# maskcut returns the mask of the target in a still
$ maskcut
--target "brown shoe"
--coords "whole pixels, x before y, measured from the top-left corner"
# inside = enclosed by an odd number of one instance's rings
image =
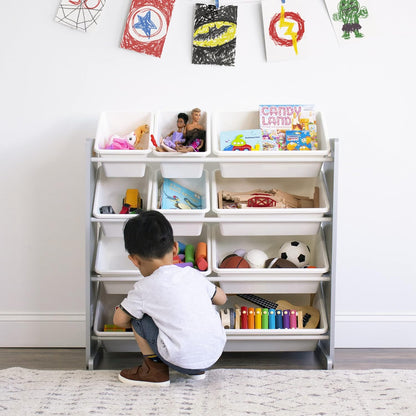
[[[118,377],[121,382],[131,385],[148,385],[167,386],[170,384],[169,375],[169,367],[165,364],[161,362],[155,362],[145,356],[143,362],[141,366],[129,369],[125,369],[121,371]]]

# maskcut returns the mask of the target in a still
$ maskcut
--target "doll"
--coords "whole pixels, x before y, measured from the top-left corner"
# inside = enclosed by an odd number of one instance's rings
[[[188,119],[187,114],[183,113],[179,113],[177,117],[177,130],[171,132],[161,141],[160,146],[156,147],[156,151],[163,152],[171,152],[176,151],[177,145],[185,142],[184,133]]]
[[[183,153],[192,152],[204,151],[206,135],[205,129],[199,122],[201,115],[201,110],[198,108],[194,108],[191,113],[192,122],[186,126],[184,135],[185,139],[185,144],[179,144],[176,146],[176,150]]]

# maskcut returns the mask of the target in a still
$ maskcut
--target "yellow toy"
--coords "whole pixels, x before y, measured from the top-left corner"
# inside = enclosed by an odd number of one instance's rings
[[[126,204],[130,205],[130,210],[132,209],[136,209],[141,206],[141,198],[138,189],[127,189],[125,198],[124,199],[123,204]]]
[[[139,150],[140,148],[140,142],[144,134],[150,133],[149,132],[149,126],[148,124],[144,124],[140,126],[134,131],[134,132],[136,140],[135,141],[134,145],[133,145],[136,150]]]

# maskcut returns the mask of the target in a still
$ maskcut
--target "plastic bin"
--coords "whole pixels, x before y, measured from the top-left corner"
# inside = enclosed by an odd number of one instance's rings
[[[322,292],[318,291],[312,305],[320,311],[320,321],[319,326],[315,329],[226,329],[227,341],[224,351],[314,351],[320,339],[328,339],[328,324]],[[310,303],[308,299],[303,299],[299,296],[293,296],[267,295],[261,296],[273,301],[284,299],[295,305],[302,305]],[[220,308],[234,308],[236,304],[240,306],[260,307],[237,296],[230,296],[226,304]]]
[[[205,152],[199,152],[180,153],[176,152],[161,152],[153,151],[153,155],[161,159],[160,167],[162,176],[168,178],[198,178],[202,176],[204,166],[203,162],[203,158],[210,154],[211,150],[211,122],[209,113],[201,111],[201,117],[200,121],[201,125],[206,127],[206,133]],[[158,111],[155,117],[155,138],[158,143],[172,131],[176,130],[177,116],[180,111]],[[191,111],[185,111],[186,112],[191,120]],[[173,160],[180,158],[186,158],[174,162]],[[165,163],[162,161],[170,159],[170,161]]]
[[[93,205],[93,216],[101,220],[101,228],[106,236],[122,236],[122,230],[124,222],[134,214],[119,214],[122,207],[123,201],[127,189],[138,189],[142,198],[143,209],[149,209],[151,196],[151,190],[152,182],[149,174],[147,172],[144,176],[135,178],[131,177],[122,178],[114,177],[108,177],[105,173],[104,167],[100,167],[98,171],[98,176]],[[116,214],[100,214],[100,207],[109,205],[112,206]]]
[[[160,211],[171,223],[175,235],[181,235],[185,236],[200,235],[202,230],[204,215],[210,210],[209,183],[208,172],[204,170],[202,176],[199,178],[172,178],[173,181],[201,195],[202,199],[202,209],[159,209],[160,192],[160,188],[163,182],[163,178],[160,170],[154,173],[152,188],[151,208]]]
[[[104,277],[117,277],[114,287],[126,277],[135,277],[137,281],[141,276],[138,270],[128,258],[128,255],[124,247],[124,241],[122,237],[113,237],[101,236],[98,241],[95,265],[95,272]],[[211,272],[211,241],[210,232],[206,226],[204,226],[201,234],[197,236],[181,236],[175,235],[175,241],[179,241],[186,245],[191,243],[196,249],[196,245],[200,242],[204,242],[207,244],[208,262],[208,270],[200,272],[207,277]],[[120,292],[115,292],[108,281],[106,288],[109,293],[127,293],[123,290]],[[116,290],[120,290],[118,287]]]
[[[220,132],[225,131],[234,130],[259,129],[259,110],[252,111],[232,111],[214,112],[212,118],[212,143],[213,153],[219,157],[220,170],[224,177],[313,177],[319,174],[323,162],[327,157],[330,151],[329,143],[325,133],[325,128],[321,113],[317,112],[316,118],[317,122],[319,150],[313,151],[262,151],[240,152],[224,151],[220,150]],[[247,169],[247,162],[252,161],[256,159],[255,167],[252,169]],[[224,157],[236,159],[234,161],[220,161]]]
[[[236,178],[223,178],[219,169],[212,173],[212,203],[213,211],[221,218],[226,218],[231,220],[220,224],[220,228],[223,235],[286,235],[316,234],[320,226],[319,220],[328,212],[330,207],[325,183],[322,175],[311,178],[254,178],[250,177]],[[315,186],[319,187],[319,208],[266,208],[220,209],[218,203],[218,191],[242,192],[257,189],[278,189],[293,194],[313,198]],[[250,220],[258,220],[259,222],[250,222]]]
[[[222,289],[228,293],[315,293],[318,289],[320,282],[330,280],[324,275],[329,269],[329,262],[322,231],[314,235],[286,236],[279,235],[273,236],[249,236],[242,238],[238,236],[223,237],[217,228],[213,235],[212,242],[212,267],[217,276],[211,280],[218,281]],[[218,266],[224,258],[238,249],[248,251],[252,249],[258,249],[263,251],[271,258],[277,257],[279,249],[283,243],[290,240],[302,241],[310,247],[311,251],[310,265],[314,268],[243,268],[239,269],[221,268]]]
[[[112,324],[112,319],[114,311],[114,307],[118,305],[126,295],[122,295],[108,294],[104,286],[100,284],[94,317],[93,328],[94,335],[100,338],[100,342],[106,352],[138,352],[140,351],[136,341],[135,341],[133,332],[115,331],[104,331],[104,324]]]
[[[145,175],[146,165],[146,157],[151,152],[150,139],[150,135],[153,134],[154,118],[153,112],[133,111],[107,111],[101,113],[97,128],[94,146],[94,151],[103,159],[102,162],[106,175],[110,177],[139,177]],[[144,150],[108,150],[103,148],[112,135],[125,136],[143,124],[149,125],[149,133],[145,133],[141,141]],[[111,162],[105,160],[111,158]]]

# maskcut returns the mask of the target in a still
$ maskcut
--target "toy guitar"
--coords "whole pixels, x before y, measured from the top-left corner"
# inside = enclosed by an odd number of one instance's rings
[[[297,311],[301,311],[303,315],[303,328],[308,329],[313,329],[317,328],[320,320],[320,312],[316,308],[309,306],[297,306],[293,305],[286,301],[280,300],[273,302],[255,295],[249,294],[238,294],[238,296],[262,307],[272,309],[293,309]]]

